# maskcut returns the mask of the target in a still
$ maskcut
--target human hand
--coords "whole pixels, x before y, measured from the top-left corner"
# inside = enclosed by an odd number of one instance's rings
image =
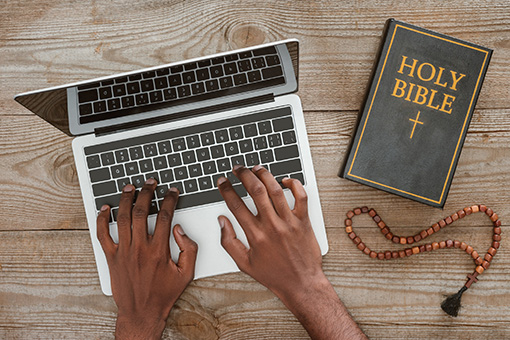
[[[166,194],[157,217],[154,235],[148,234],[147,220],[151,201],[157,184],[154,179],[149,179],[142,188],[133,208],[135,187],[129,184],[123,190],[120,200],[117,221],[119,240],[118,244],[114,243],[109,233],[109,225],[110,207],[103,206],[97,218],[97,236],[102,246],[109,266],[113,297],[118,307],[116,339],[160,339],[171,309],[176,301],[193,278],[197,251],[197,244],[185,235],[180,225],[175,225],[173,233],[177,244],[181,250],[177,264],[172,261],[170,253],[169,242],[171,223],[179,194],[178,189],[170,188]]]
[[[283,185],[290,188],[295,199],[295,206],[292,211],[287,202],[282,189],[271,173],[261,166],[255,166],[252,171],[244,167],[235,166],[233,172],[239,178],[252,198],[257,209],[257,215],[253,215],[233,189],[231,183],[225,178],[219,178],[218,183],[219,189],[229,208],[245,232],[250,247],[249,249],[237,238],[231,223],[226,216],[220,216],[219,221],[222,231],[221,243],[241,270],[251,276],[272,291],[286,304],[317,284],[329,284],[322,270],[322,259],[320,249],[315,237],[308,214],[307,195],[299,180],[287,178],[283,180]]]

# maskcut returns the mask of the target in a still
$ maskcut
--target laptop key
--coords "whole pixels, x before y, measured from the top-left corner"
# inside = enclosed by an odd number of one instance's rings
[[[270,46],[258,49],[257,49],[253,51],[254,56],[257,56],[271,54],[276,54],[277,52],[275,47],[273,46]]]
[[[265,121],[263,122],[259,122],[258,125],[259,132],[260,134],[264,134],[271,133],[272,131],[271,122],[269,121]]]
[[[148,144],[143,146],[144,150],[145,157],[149,157],[156,156],[157,154],[157,149],[156,144],[152,143],[153,144]]]
[[[270,135],[267,137],[268,139],[269,146],[272,148],[282,145],[282,142],[280,134],[272,134],[274,135]]]
[[[134,96],[126,96],[121,98],[122,103],[122,107],[124,108],[133,107],[134,105]]]
[[[216,174],[212,176],[212,182],[215,188],[216,186],[217,188],[217,182],[219,178],[225,177],[225,174],[221,173],[217,174]]]
[[[231,158],[232,167],[233,166],[240,165],[245,166],[246,164],[243,156],[241,155],[237,156],[235,156]]]
[[[187,97],[191,95],[191,89],[189,85],[185,85],[177,88],[177,91],[179,98]]]
[[[212,185],[211,177],[209,176],[205,177],[202,177],[198,179],[198,183],[199,183],[200,190],[203,190],[212,189],[213,186]]]
[[[170,67],[170,71],[173,73],[178,73],[183,71],[183,66],[181,65],[176,65],[178,66],[174,66]]]
[[[226,173],[228,174],[226,175],[227,179],[232,183],[230,184],[235,184],[240,183],[240,181],[231,171]]]
[[[225,61],[224,57],[216,57],[211,59],[213,65],[221,64],[225,62]]]
[[[152,178],[154,179],[159,183],[160,183],[159,176],[157,172],[151,172],[153,173],[149,173],[145,174],[145,180],[149,180],[147,179]]]
[[[168,87],[168,82],[166,77],[159,77],[154,80],[156,90],[157,89],[162,89]]]
[[[255,70],[255,71],[248,72],[248,78],[249,82],[253,83],[254,82],[260,81],[262,78],[261,74],[259,70]]]
[[[219,171],[227,171],[231,169],[232,168],[230,162],[231,161],[227,158],[224,158],[217,161],[218,172]]]
[[[157,76],[159,76],[168,75],[170,72],[171,71],[167,68],[162,68],[164,69],[160,69],[156,71]]]
[[[228,133],[226,129],[222,129],[215,132],[216,139],[217,143],[223,143],[229,141],[229,138]]]
[[[274,158],[273,153],[271,149],[269,149],[260,152],[260,157],[261,163],[270,163],[274,161]]]
[[[227,143],[225,146],[226,154],[227,156],[231,156],[239,153],[239,149],[236,141],[231,143]]]
[[[88,156],[86,159],[89,170],[90,169],[96,168],[100,166],[101,165],[100,160],[100,159],[99,155],[91,155],[93,156]]]
[[[244,133],[245,137],[252,137],[257,135],[257,129],[255,124],[247,124],[249,125],[245,125],[243,129],[244,129]]]
[[[118,97],[126,95],[126,88],[124,84],[121,84],[113,86],[113,93],[115,97]]]
[[[123,150],[119,150],[115,151],[115,156],[117,163],[121,163],[129,161],[129,157],[127,149],[121,149]]]
[[[165,195],[168,190],[168,185],[164,184],[163,185],[159,185],[157,186],[155,191],[157,198],[164,198]]]
[[[262,73],[263,79],[268,79],[276,77],[283,75],[283,72],[281,67],[279,66],[273,66],[273,67],[262,69]]]
[[[208,90],[209,92],[218,90],[220,86],[219,87],[219,83],[217,79],[213,79],[205,82],[207,92]]]
[[[187,151],[182,153],[183,162],[184,164],[188,164],[195,163],[196,162],[196,158],[195,153],[194,151]]]
[[[174,180],[173,173],[171,169],[167,169],[167,170],[160,171],[159,176],[160,174],[161,183],[166,183],[171,182]]]
[[[275,132],[276,132],[293,129],[294,127],[293,122],[291,117],[284,117],[286,118],[276,119],[278,120],[273,120],[273,127]]]
[[[213,174],[217,172],[216,168],[216,164],[214,161],[210,161],[208,162],[204,162],[202,165],[204,174],[208,175]]]
[[[251,167],[261,163],[260,162],[257,152],[253,153],[250,153],[245,155],[246,163],[245,165]]]
[[[194,148],[200,147],[200,139],[198,135],[194,135],[186,137],[187,146],[189,149]]]
[[[108,181],[110,182],[105,182],[92,185],[93,192],[94,196],[102,196],[110,194],[117,192],[117,187],[115,181]]]
[[[220,77],[224,75],[223,69],[221,65],[217,65],[210,68],[210,71],[211,77],[215,78]]]
[[[79,103],[83,103],[97,100],[99,98],[98,95],[97,89],[90,89],[92,90],[83,91],[78,93],[78,99]]]
[[[262,57],[257,57],[252,59],[251,60],[251,64],[252,62],[253,69],[257,69],[262,68],[266,66],[265,61],[266,60]]]
[[[302,171],[300,159],[294,159],[292,160],[286,161],[270,164],[270,172],[275,176],[296,172],[298,172]]]
[[[211,65],[211,61],[208,59],[204,59],[206,60],[202,60],[197,62],[199,68],[200,67],[206,67]]]
[[[176,151],[181,151],[186,149],[186,146],[184,138],[175,138],[177,139],[173,139],[172,142],[173,150]]]
[[[130,75],[129,77],[129,81],[140,80],[142,79],[142,75],[140,74],[133,74],[135,75]]]
[[[247,51],[239,53],[239,57],[242,59],[244,59],[252,57],[252,52],[250,51]]]
[[[174,182],[169,185],[169,187],[177,188],[179,191],[179,192],[181,195],[184,194],[184,187],[182,182]],[[180,196],[178,202],[181,200],[182,200],[182,196]]]
[[[203,175],[201,165],[199,164],[194,164],[189,166],[188,165],[189,176],[193,178],[194,177],[202,176]]]
[[[231,76],[227,76],[219,79],[220,85],[222,89],[228,88],[233,86],[233,81]]]
[[[211,147],[211,154],[214,159],[222,157],[225,155],[223,145],[215,145]]]
[[[138,174],[139,172],[139,168],[137,163],[136,162],[126,163],[125,166],[126,174],[132,176],[130,175]]]
[[[302,173],[294,173],[296,174],[292,174],[291,173],[290,178],[298,179],[303,185],[305,184],[304,179],[304,177]]]
[[[168,79],[170,86],[178,86],[182,84],[182,79],[180,74],[176,74],[169,76]]]
[[[184,167],[181,167],[174,169],[174,173],[176,180],[182,180],[188,178],[187,168],[183,166]]]
[[[280,64],[280,60],[278,56],[279,55],[270,55],[265,57],[266,61],[266,64],[269,66],[277,65]]]
[[[149,97],[147,93],[140,93],[135,96],[135,100],[137,105],[144,105],[149,103]]]
[[[135,187],[136,188],[140,188],[144,185],[145,179],[143,175],[137,175],[139,176],[135,176],[131,177],[131,182]]]
[[[167,156],[170,167],[174,167],[177,166],[182,165],[182,162],[180,154],[173,154]]]
[[[286,146],[275,149],[274,150],[275,156],[277,161],[293,158],[299,157],[299,151],[297,145],[289,145],[291,146]]]
[[[168,167],[167,161],[166,157],[162,156],[154,158],[154,166],[156,170],[160,170]]]
[[[110,172],[108,168],[103,168],[99,169],[93,170],[89,172],[90,178],[92,183],[103,181],[111,179],[110,174]]]
[[[256,150],[266,149],[267,147],[267,140],[266,136],[262,136],[260,137],[254,138],[254,145]]]
[[[101,154],[101,158],[102,164],[103,166],[107,166],[115,164],[115,160],[113,152],[109,152]]]
[[[284,132],[282,135],[284,143],[285,144],[289,144],[296,143],[296,139],[295,132],[293,131],[286,131],[288,132]]]
[[[129,152],[132,160],[135,160],[143,158],[143,154],[142,147],[138,146],[137,147],[133,147],[129,149]]]
[[[115,98],[113,99],[109,99],[107,102],[107,106],[110,111],[116,110],[121,108],[121,102],[119,98]]]
[[[186,72],[182,74],[183,82],[184,84],[188,84],[193,83],[196,81],[195,73],[192,71],[188,72]]]
[[[124,167],[121,165],[117,165],[112,167],[111,168],[112,177],[114,178],[118,178],[123,177],[125,176]]]
[[[161,91],[154,91],[149,93],[150,102],[153,103],[155,103],[163,101],[163,95]]]
[[[91,103],[87,103],[85,104],[81,104],[79,107],[80,115],[85,115],[92,114],[93,112],[93,108]]]
[[[231,140],[236,140],[240,139],[244,137],[243,134],[242,128],[239,126],[237,127],[233,127],[229,129],[229,132]]]
[[[169,100],[173,100],[177,98],[177,92],[175,88],[170,88],[163,90],[163,92],[164,100],[168,101]]]
[[[99,89],[99,95],[100,99],[104,99],[111,98],[112,96],[112,88],[110,87],[104,87]]]
[[[198,191],[198,185],[196,179],[189,179],[191,180],[184,181],[184,186],[186,193],[190,193]]]
[[[253,151],[253,144],[251,139],[246,139],[239,142],[239,146],[242,153],[245,153]]]
[[[187,71],[192,70],[197,68],[197,64],[196,62],[193,62],[183,65],[185,70]]]
[[[230,75],[238,73],[238,71],[237,66],[235,62],[231,62],[233,63],[228,63],[223,65],[224,69],[225,76],[226,75]]]
[[[206,80],[210,78],[209,72],[207,68],[202,68],[204,69],[200,69],[196,70],[196,76],[197,80],[201,81]]]
[[[209,160],[211,158],[210,155],[209,149],[205,148],[200,149],[196,150],[197,157],[198,161],[202,162],[203,161]]]
[[[122,191],[122,190],[126,185],[130,184],[130,181],[128,177],[117,180],[117,185],[118,191]]]
[[[203,133],[200,135],[201,141],[203,146],[207,146],[213,144],[214,144],[214,136],[212,132],[206,132],[208,133]]]
[[[127,93],[130,94],[134,94],[140,92],[140,86],[138,82],[134,82],[130,83],[127,83]]]
[[[191,89],[193,94],[195,95],[200,94],[205,92],[205,90],[204,83],[202,82],[198,83],[195,83],[191,84]]]
[[[107,110],[106,101],[103,100],[103,101],[94,102],[93,105],[94,109],[94,113],[98,113],[105,112]]]
[[[139,163],[141,171],[142,172],[146,173],[154,170],[153,166],[152,161],[151,159],[144,159],[146,160],[141,160]]]
[[[225,58],[226,62],[238,60],[239,59],[239,55],[237,54],[229,54],[231,55],[226,55]]]
[[[237,64],[239,72],[244,72],[252,70],[250,60],[240,60],[242,61],[238,61]]]
[[[147,72],[143,72],[142,75],[144,79],[150,78],[154,78],[156,76],[156,72],[154,71],[145,71]]]
[[[159,154],[161,155],[166,154],[171,152],[171,148],[170,141],[162,141],[164,142],[160,142],[156,145],[158,145]]]
[[[233,76],[235,86],[236,84],[237,86],[246,84],[248,81],[246,75],[247,74],[242,73],[241,74],[237,74]]]
[[[121,193],[117,194],[101,197],[95,199],[96,205],[97,210],[101,210],[100,209],[104,204],[108,205],[112,208],[118,207],[120,199]]]

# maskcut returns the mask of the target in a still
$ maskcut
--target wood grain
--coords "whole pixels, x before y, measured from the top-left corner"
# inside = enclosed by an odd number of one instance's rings
[[[0,215],[0,339],[113,339],[116,311],[114,301],[101,293],[71,149],[71,139],[35,116],[11,99],[17,93],[58,85],[286,38],[300,39],[300,90],[330,247],[323,268],[348,309],[370,339],[510,339],[510,255],[504,242],[492,265],[463,297],[463,307],[458,318],[447,317],[438,307],[445,296],[457,292],[474,266],[473,261],[459,249],[447,249],[392,261],[373,260],[358,251],[342,230],[346,210],[363,205],[374,207],[396,234],[411,235],[464,206],[481,203],[491,206],[503,220],[503,239],[510,226],[510,198],[510,95],[510,6],[507,1],[391,1],[387,0],[353,1],[140,1],[85,1],[15,0],[0,4]],[[495,49],[444,209],[440,210],[339,178],[337,174],[346,153],[380,40],[385,20],[392,17]],[[163,337],[167,339],[309,339],[306,332],[275,295],[243,273],[237,273],[193,281],[172,311]],[[468,242],[481,254],[489,247],[491,230],[489,220],[479,213],[460,220],[426,241],[437,241],[449,238]],[[384,238],[368,216],[355,217],[354,228],[370,248],[380,250],[401,249]]]

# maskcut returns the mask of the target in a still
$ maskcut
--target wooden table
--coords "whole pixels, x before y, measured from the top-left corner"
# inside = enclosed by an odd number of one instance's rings
[[[3,1],[0,5],[0,339],[94,339],[113,338],[117,306],[101,292],[71,149],[71,139],[11,100],[16,93],[112,74],[295,36],[301,41],[300,89],[331,251],[324,258],[324,270],[348,309],[369,337],[376,339],[510,339],[510,255],[505,237],[510,221],[509,191],[510,169],[510,3],[506,1],[352,1],[163,1]],[[338,178],[337,173],[348,147],[386,19],[392,17],[495,49],[468,133],[444,211]],[[391,261],[373,260],[359,252],[346,235],[342,224],[347,210],[364,204],[374,208],[398,234],[411,235],[453,212],[479,202],[494,208],[503,221],[503,244],[490,268],[464,296],[459,318],[448,317],[439,307],[444,297],[457,291],[474,267],[473,260],[461,250],[449,249]],[[245,274],[237,273],[193,281],[171,313],[164,337],[170,339],[301,339],[309,337],[293,316],[275,296]],[[472,215],[434,235],[430,240],[458,239],[470,243],[483,254],[490,244],[491,226],[485,215]],[[387,241],[368,218],[355,219],[355,229],[372,249],[401,249]]]

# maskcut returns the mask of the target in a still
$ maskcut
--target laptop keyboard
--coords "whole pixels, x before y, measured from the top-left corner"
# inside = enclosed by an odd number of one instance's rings
[[[239,164],[251,167],[258,164],[265,166],[276,178],[279,182],[285,177],[297,178],[305,184],[291,108],[284,107],[248,115],[122,140],[86,147],[84,150],[97,211],[105,204],[111,205],[112,211],[112,220],[116,221],[121,191],[125,185],[131,183],[139,190],[148,178],[155,178],[158,182],[155,196],[151,204],[150,214],[156,214],[169,186],[178,188],[181,194],[176,209],[186,208],[216,202],[223,200],[215,185],[219,176],[225,176],[230,180],[238,194],[242,197],[247,196],[247,192],[231,171],[232,167]]]
[[[236,93],[265,88],[285,83],[280,59],[274,46],[207,59],[180,65],[173,66],[78,86],[78,95],[80,122],[82,124],[109,119],[174,105],[179,105]]]

